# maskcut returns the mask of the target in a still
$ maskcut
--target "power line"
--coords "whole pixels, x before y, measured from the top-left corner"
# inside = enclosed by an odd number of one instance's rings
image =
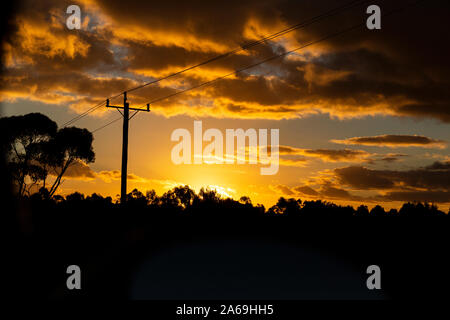
[[[278,37],[298,29],[306,27],[319,21],[325,18],[330,17],[338,13],[342,10],[346,10],[360,5],[370,0],[355,0],[341,6],[337,7],[303,22],[297,24],[282,30],[258,40],[254,41],[228,52],[209,59],[176,72],[160,78],[151,81],[125,91],[129,92],[134,91],[147,86],[167,79],[204,65],[232,55]],[[103,106],[104,102],[102,102],[92,107],[81,114],[68,121],[62,125],[64,127],[72,124]],[[120,93],[107,99],[113,99],[118,97],[124,93]]]
[[[101,107],[105,104],[105,101],[103,101],[98,104],[92,107],[81,114],[75,117],[62,125],[64,127],[77,121],[84,117],[90,113]],[[111,96],[108,98],[107,99],[111,100],[116,98],[122,95],[124,93],[120,93],[113,96]]]
[[[101,107],[105,104],[105,101],[103,101],[98,104],[92,107],[81,114],[75,117],[62,125],[64,127],[68,125],[72,124],[77,121],[91,113]],[[122,95],[124,93],[120,93],[113,96],[111,96],[108,98],[107,99],[111,100],[116,98]]]
[[[218,81],[230,76],[262,64],[280,57],[285,56],[294,52],[298,51],[307,47],[318,43],[345,33],[358,28],[366,23],[362,23],[336,33],[331,34],[324,37],[318,40],[314,41],[302,46],[278,55],[275,55],[271,57],[254,64],[245,67],[228,74],[200,84],[180,91],[174,93],[151,101],[149,104],[152,104],[172,97],[204,86],[212,84]],[[108,126],[121,119],[122,118],[118,118],[103,126],[92,131],[93,133],[102,129]]]
[[[290,54],[310,46],[318,43],[338,36],[342,34],[353,30],[365,25],[367,23],[361,23],[335,33],[330,34],[322,38],[308,43],[304,45],[286,52],[273,56],[263,60],[256,63],[237,70],[223,76],[218,77],[212,80],[208,81],[202,83],[160,98],[155,99],[145,104],[152,104],[172,97],[181,94],[213,83],[235,74],[239,73],[262,64],[281,57],[286,56]],[[407,8],[408,6],[412,6],[424,1],[426,0],[420,0],[400,8],[394,9],[383,15],[386,17],[403,10]]]
[[[123,118],[121,117],[119,118],[117,118],[100,127],[92,131],[92,133],[94,133],[114,123],[120,120],[121,119]]]
[[[94,106],[70,120],[63,124],[62,126],[65,127],[79,120],[88,114],[94,111],[105,104],[105,102],[102,102]]]
[[[152,100],[147,104],[152,104],[172,97],[204,86],[212,84],[218,81],[233,75],[249,69],[278,58],[285,56],[310,46],[345,33],[355,29],[366,23],[362,23],[352,27],[336,33],[331,34],[302,46],[289,51],[287,51],[281,54],[276,55],[240,69],[206,82],[191,87],[174,93],[163,97]]]
[[[163,97],[155,99],[147,104],[152,104],[192,90],[208,85],[212,84],[218,81],[230,76],[249,69],[257,66],[267,62],[281,57],[286,56],[292,53],[303,49],[310,46],[321,42],[338,36],[351,31],[357,29],[362,26],[365,26],[367,23],[363,22],[338,32],[332,33],[302,46],[268,58],[251,65],[245,67],[225,75],[189,88],[185,89]],[[402,11],[408,7],[416,5],[421,2],[423,2],[426,0],[420,0],[415,2],[399,8],[390,11],[383,16],[387,17],[391,15]],[[122,118],[118,118],[95,130],[93,132],[98,131],[108,126],[121,119]]]
[[[283,35],[298,29],[308,26],[317,22],[325,18],[330,17],[337,13],[343,9],[349,9],[370,1],[368,0],[355,0],[357,1],[352,1],[342,6],[333,9],[329,11],[314,17],[306,21],[299,23],[288,28],[277,32],[273,34],[247,44],[228,52],[209,59],[176,72],[160,78],[151,81],[143,84],[139,86],[126,90],[127,92],[131,92],[155,83],[159,82],[188,71],[226,57],[255,46],[267,41]]]

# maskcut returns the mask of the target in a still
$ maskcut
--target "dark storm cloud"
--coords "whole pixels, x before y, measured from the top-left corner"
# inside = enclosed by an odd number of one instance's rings
[[[405,171],[383,170],[368,169],[364,167],[356,166],[335,169],[334,171],[340,183],[356,189],[369,190],[374,189],[409,188],[420,188],[430,190],[450,190],[450,162],[437,162],[432,165],[417,169]]]
[[[200,38],[205,38],[216,42],[220,41],[234,45],[242,44],[245,39],[242,35],[242,31],[249,18],[253,16],[264,19],[265,24],[272,25],[277,24],[278,13],[274,5],[274,1],[255,0],[243,1],[238,0],[222,1],[205,1],[201,0],[189,1],[142,1],[138,0],[122,1],[113,1],[101,0],[96,2],[106,14],[119,23],[131,26],[136,25],[145,29],[179,33],[180,32],[192,34]]]
[[[303,185],[291,187],[284,185],[278,185],[272,189],[279,193],[290,196],[306,196],[314,198],[343,200],[352,201],[376,202],[381,201],[387,202],[394,201],[420,201],[442,203],[450,203],[450,162],[436,162],[431,165],[412,170],[403,171],[385,170],[374,170],[358,166],[354,166],[336,169],[333,171],[334,175],[331,180],[329,175],[313,182],[315,184],[314,188],[307,185]],[[363,197],[355,194],[355,190],[377,192],[377,194]]]
[[[352,198],[351,194],[346,190],[330,185],[326,185],[322,187],[321,192],[322,195],[327,198],[347,199],[348,199]]]
[[[130,87],[125,84],[117,90],[87,90],[89,86],[98,87],[94,82],[105,82],[104,78],[128,80],[130,85],[169,73],[205,60],[261,37],[306,20],[349,2],[345,1],[292,1],[282,0],[209,2],[203,1],[80,1],[85,23],[82,30],[74,32],[64,27],[65,9],[71,3],[56,1],[28,1],[23,2],[16,19],[16,29],[7,40],[4,59],[6,66],[3,94],[4,99],[28,98],[49,103],[53,99],[73,103],[70,96],[64,95],[61,91],[77,96],[89,94],[86,100],[104,99],[108,95],[120,92]],[[192,112],[186,108],[194,103],[202,107],[196,99],[201,98],[207,101],[218,99],[209,114],[219,116],[254,118],[291,118],[303,113],[320,111],[339,116],[358,116],[377,113],[401,116],[428,117],[450,122],[449,57],[450,52],[443,24],[449,14],[449,3],[442,1],[423,2],[417,7],[408,8],[404,13],[388,17],[387,12],[410,1],[395,1],[379,1],[383,16],[381,30],[372,31],[362,28],[298,52],[297,56],[280,58],[221,81],[192,95],[188,93],[154,104],[154,110],[174,114]],[[329,18],[292,33],[282,42],[270,41],[187,74],[180,79],[184,85],[194,85],[249,65],[276,54],[364,21],[366,4]],[[150,96],[147,91],[135,92],[137,101],[143,102]],[[92,75],[84,86],[77,82],[81,75]],[[25,80],[9,76],[26,69]],[[62,82],[60,75],[67,75]]]
[[[382,30],[375,32],[359,32],[329,40],[323,45],[327,48],[318,56],[308,60],[308,64],[314,66],[311,77],[306,81],[303,63],[294,63],[281,59],[275,63],[283,71],[283,75],[276,79],[255,78],[249,79],[233,79],[220,82],[212,90],[212,95],[229,98],[238,103],[257,103],[261,105],[271,105],[294,106],[293,110],[299,110],[299,106],[321,103],[322,111],[340,114],[372,112],[376,103],[385,104],[385,109],[381,112],[402,115],[439,118],[443,121],[450,121],[448,82],[446,71],[450,71],[448,59],[449,47],[443,40],[442,18],[446,17],[449,6],[447,2],[437,1],[417,8],[410,8],[405,14],[384,19]],[[243,34],[249,20],[254,19],[268,26],[275,26],[280,20],[286,25],[292,25],[348,2],[324,1],[317,2],[293,1],[240,1],[223,3],[198,1],[178,3],[149,1],[143,4],[139,1],[124,2],[114,1],[100,1],[100,6],[118,22],[142,27],[151,30],[167,30],[177,33],[188,33],[200,38],[231,45],[241,44],[248,40]],[[353,25],[364,18],[365,7],[361,6],[337,16],[326,19],[294,34],[300,43],[314,40],[335,30]],[[320,68],[326,72],[345,71],[348,75],[326,82],[317,82]],[[406,3],[381,1],[380,5],[384,14]],[[197,61],[198,57],[187,58],[193,53],[184,53],[183,65]],[[424,41],[433,45],[424,46]]]
[[[413,202],[418,201],[425,202],[442,203],[446,203],[450,202],[450,191],[398,191],[394,192],[388,192],[386,195],[379,197],[380,200],[385,201],[404,201]]]

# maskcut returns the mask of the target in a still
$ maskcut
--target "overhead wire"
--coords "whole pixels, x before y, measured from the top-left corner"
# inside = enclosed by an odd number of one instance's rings
[[[230,76],[244,71],[262,64],[281,57],[286,56],[295,52],[329,39],[336,37],[343,34],[359,28],[367,23],[363,22],[340,31],[329,34],[317,40],[313,41],[301,46],[296,48],[270,57],[227,74],[191,87],[174,93],[166,96],[155,99],[146,104],[152,104],[172,97],[204,86],[212,84],[218,81]],[[408,7],[413,6],[421,2],[423,2],[426,0],[419,0],[405,6],[398,8],[392,10],[383,15],[386,17],[404,10]],[[95,130],[92,132],[96,132],[108,126],[121,119],[122,118],[118,118]]]
[[[149,85],[154,84],[178,75],[204,65],[232,55],[244,50],[247,50],[253,47],[293,31],[310,25],[322,20],[322,19],[330,17],[340,12],[360,5],[370,1],[368,0],[353,0],[341,6],[339,6],[319,15],[287,28],[270,35],[246,44],[225,53],[178,71],[168,75],[129,89],[124,91],[131,92],[140,89]],[[72,124],[80,120],[89,114],[95,111],[104,105],[105,101],[100,103],[90,108],[62,125],[64,127]],[[123,92],[107,98],[108,99],[114,99],[123,94]]]

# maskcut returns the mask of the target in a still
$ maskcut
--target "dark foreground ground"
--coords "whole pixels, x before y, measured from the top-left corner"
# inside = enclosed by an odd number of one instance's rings
[[[450,278],[450,263],[448,257],[448,242],[450,221],[448,216],[413,217],[353,217],[325,218],[278,216],[241,217],[211,208],[211,213],[200,217],[144,212],[131,208],[103,210],[97,209],[33,210],[21,207],[18,212],[20,222],[8,231],[4,263],[7,267],[6,279],[12,282],[10,297],[70,299],[89,298],[154,299],[376,299],[445,298]],[[73,264],[80,265],[82,272],[82,289],[70,291],[66,289],[66,267]],[[381,290],[368,290],[366,286],[366,267],[374,264],[381,268]]]

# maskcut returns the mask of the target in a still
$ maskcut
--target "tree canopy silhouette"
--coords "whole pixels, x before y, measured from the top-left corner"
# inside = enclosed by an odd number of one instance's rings
[[[92,145],[93,139],[92,133],[87,130],[74,127],[63,128],[58,130],[56,123],[43,114],[37,113],[32,113],[21,116],[0,117],[1,143],[2,152],[6,157],[7,169],[10,173],[18,195],[21,199],[25,194],[29,194],[32,188],[42,182],[42,187],[45,188],[48,175],[51,174],[55,176],[55,180],[46,194],[50,197],[54,195],[60,184],[63,176],[69,167],[77,161],[82,161],[89,163],[94,161],[95,155]]]
[[[3,152],[6,156],[7,166],[11,174],[13,181],[17,188],[17,192],[20,198],[25,194],[30,192],[30,188],[39,181],[45,179],[47,172],[39,163],[42,149],[42,144],[47,142],[54,137],[57,131],[57,127],[56,123],[40,113],[32,113],[25,115],[0,118],[0,122],[2,145]]]
[[[49,190],[49,195],[51,196],[55,193],[61,182],[62,177],[69,167],[77,161],[83,161],[86,163],[92,163],[95,159],[95,154],[92,147],[93,137],[92,133],[87,130],[74,127],[61,128],[52,139],[47,142],[47,146],[45,154],[46,157],[43,162],[50,166],[57,177]]]

